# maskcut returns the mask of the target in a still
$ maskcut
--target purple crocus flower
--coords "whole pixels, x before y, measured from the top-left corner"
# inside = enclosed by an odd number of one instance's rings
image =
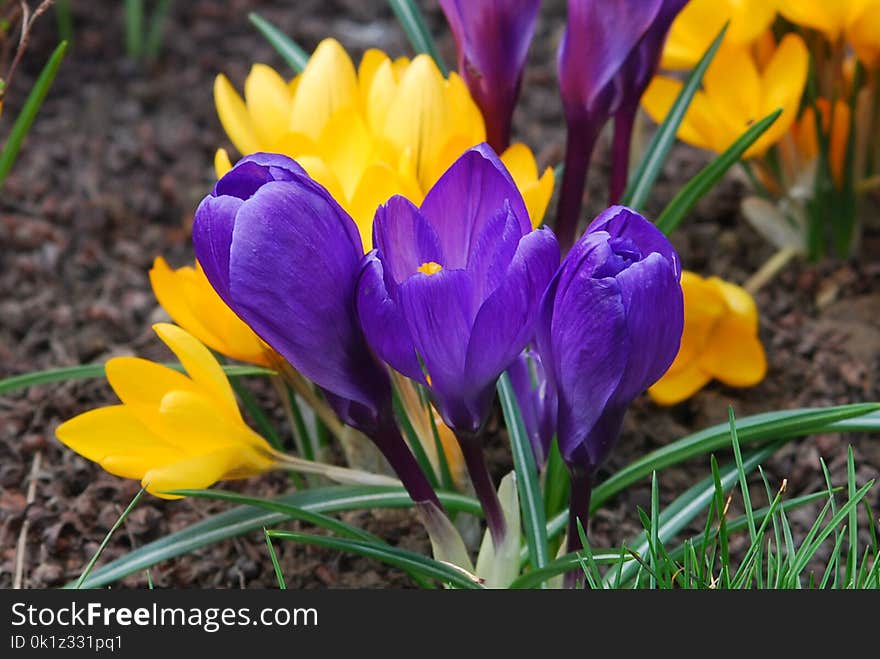
[[[440,0],[440,4],[454,35],[458,53],[458,70],[467,85],[485,120],[489,145],[499,153],[509,146],[513,111],[518,97],[528,49],[534,33],[540,0]]]
[[[611,201],[617,201],[625,185],[629,141],[635,109],[656,67],[665,38],[673,19],[687,0],[568,0],[568,23],[558,52],[558,75],[568,128],[565,165],[557,222],[557,232],[563,249],[569,248],[574,241],[588,166],[598,136],[606,121],[622,112],[622,117],[616,127],[615,168],[610,189]]]
[[[632,400],[664,374],[678,352],[684,322],[679,257],[668,240],[653,224],[631,209],[615,205],[598,216],[568,254],[544,295],[536,331],[537,344],[550,385],[558,395],[557,444],[572,474],[569,538],[570,549],[580,547],[575,521],[579,516],[585,527],[594,472],[609,455],[619,436],[625,411]]]
[[[372,438],[394,468],[415,501],[440,502],[399,433],[393,418],[390,380],[384,367],[372,356],[358,324],[354,306],[354,294],[363,250],[356,224],[321,185],[312,180],[298,164],[284,155],[257,153],[241,159],[218,183],[197,209],[193,227],[195,253],[209,281],[227,305],[267,343],[303,375],[321,387],[338,416]]]
[[[479,436],[490,411],[498,376],[510,366],[531,339],[539,301],[560,260],[555,236],[547,229],[532,230],[524,202],[511,177],[490,147],[484,143],[465,152],[432,187],[419,208],[401,196],[393,197],[377,211],[373,227],[374,250],[366,256],[357,293],[358,311],[367,340],[377,355],[396,370],[428,387],[440,414],[458,438],[470,474],[497,545],[504,532],[503,516],[482,455]]]
[[[521,354],[508,370],[515,397],[535,456],[536,464],[540,466],[546,463],[556,426],[557,402],[555,390],[549,386],[540,356],[536,351],[528,351]]]

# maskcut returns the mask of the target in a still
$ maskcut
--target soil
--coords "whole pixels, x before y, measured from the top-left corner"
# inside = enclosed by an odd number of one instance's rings
[[[286,72],[286,66],[247,21],[247,12],[255,9],[310,50],[325,36],[337,36],[356,59],[370,45],[398,55],[410,50],[384,1],[324,0],[292,2],[202,1],[174,3],[159,61],[146,67],[125,58],[122,2],[74,3],[75,41],[0,197],[0,377],[43,369],[104,361],[122,353],[168,360],[149,324],[164,317],[150,290],[146,271],[157,254],[180,266],[192,260],[189,232],[194,207],[212,185],[214,149],[227,143],[212,105],[213,76],[223,70],[239,89],[252,62],[262,61]],[[770,370],[764,383],[743,391],[712,384],[682,405],[661,409],[642,396],[629,412],[620,446],[604,474],[680,436],[726,419],[728,404],[741,416],[775,409],[880,400],[880,231],[867,228],[860,262],[793,263],[757,295]],[[17,544],[25,519],[24,588],[57,587],[77,577],[139,485],[113,477],[61,446],[53,436],[56,425],[80,412],[116,401],[107,384],[97,380],[40,386],[0,398],[0,588],[12,586]],[[731,175],[698,205],[674,238],[686,268],[743,283],[773,252],[748,226],[737,208],[745,186]],[[541,163],[554,165],[561,161],[564,133],[554,71],[555,51],[563,26],[563,2],[545,2],[515,118],[515,134],[534,148]],[[274,587],[275,579],[261,533],[252,533],[155,566],[150,572],[155,587]],[[764,467],[774,488],[786,477],[791,496],[824,488],[819,458],[827,463],[835,483],[845,481],[846,446],[853,445],[860,484],[879,475],[880,436],[828,435],[788,443]],[[412,583],[401,573],[365,559],[289,543],[277,547],[289,588],[409,587]],[[101,563],[228,507],[201,499],[166,502],[148,496],[133,512],[105,550]],[[597,512],[589,528],[594,546],[613,546],[640,529],[635,506],[648,507],[650,487],[643,481]],[[13,115],[58,39],[51,15],[38,22],[30,48],[7,98],[0,134],[8,134]],[[377,511],[345,515],[393,544],[428,553],[427,538],[407,511]],[[648,207],[655,214],[709,158],[704,152],[677,145]],[[661,472],[661,494],[666,502],[709,473],[708,457]],[[589,185],[589,212],[601,211],[609,163],[604,143],[596,155]],[[286,474],[269,475],[223,486],[263,497],[290,490]],[[426,2],[430,26],[448,63],[454,61],[454,45],[434,2]],[[496,480],[511,468],[509,450],[498,435],[487,449]],[[795,536],[809,528],[815,508],[792,513]],[[143,573],[125,578],[123,587],[145,587],[147,576]],[[873,509],[880,509],[880,487],[871,493]],[[257,395],[272,400],[258,381],[253,383]],[[753,499],[764,502],[763,488],[754,488]],[[34,500],[26,502],[33,475]]]

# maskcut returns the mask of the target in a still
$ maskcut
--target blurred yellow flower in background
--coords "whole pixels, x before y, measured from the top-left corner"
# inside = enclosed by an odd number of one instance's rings
[[[194,267],[186,266],[173,271],[163,257],[156,257],[149,273],[152,288],[160,304],[174,321],[204,344],[223,355],[241,361],[264,366],[270,366],[269,349],[259,338],[223,301],[213,288],[197,262]]]
[[[767,30],[776,16],[776,0],[690,0],[678,15],[673,23],[664,48],[660,68],[669,69],[690,69],[698,63],[724,25],[729,21],[729,26],[725,36],[725,43],[740,46],[747,46]]]
[[[767,369],[765,352],[758,336],[758,318],[756,305],[750,294],[741,287],[714,277],[705,279],[693,272],[683,271],[681,280],[685,305],[685,321],[680,350],[666,374],[648,390],[654,402],[665,405],[672,405],[690,397],[714,378],[730,386],[741,387],[756,385],[764,378]]]
[[[303,72],[288,83],[267,65],[255,64],[245,82],[243,100],[223,73],[215,79],[214,99],[221,122],[232,143],[243,154],[259,151],[279,152],[295,159],[336,198],[358,223],[366,250],[372,245],[371,226],[375,209],[396,193],[419,205],[428,189],[464,150],[486,140],[484,121],[464,82],[455,72],[445,79],[431,58],[425,55],[394,60],[375,48],[365,53],[357,70],[343,47],[333,38],[320,42]],[[532,151],[518,143],[501,155],[523,195],[534,226],[539,225],[553,190],[553,171],[548,167],[540,178]],[[232,166],[227,154],[221,149],[214,160],[218,178]]]
[[[189,333],[173,324],[154,324],[154,330],[180,360],[188,375],[142,358],[122,357],[110,359],[106,365],[107,379],[123,403],[88,411],[60,425],[55,432],[59,440],[85,458],[97,462],[110,473],[126,478],[140,479],[148,491],[163,498],[175,498],[162,492],[171,490],[205,488],[220,480],[250,477],[277,466],[279,454],[243,421],[231,387],[220,366],[208,349]]]
[[[744,158],[761,156],[788,132],[796,117],[808,74],[809,55],[801,37],[788,33],[771,53],[759,61],[750,49],[725,45],[719,50],[703,78],[703,89],[694,96],[678,132],[678,137],[687,143],[719,153],[724,151],[754,123],[781,107],[783,113],[746,152]],[[666,76],[656,76],[642,98],[642,105],[655,122],[662,122],[682,87],[681,81]]]
[[[858,57],[867,68],[876,69],[880,64],[880,0],[862,0],[850,15],[846,28],[846,38],[852,45]]]
[[[842,188],[845,171],[847,145],[851,116],[850,108],[843,100],[837,100],[832,111],[830,102],[823,97],[815,102],[821,119],[821,130],[829,146],[829,162],[833,180],[838,189]],[[792,128],[796,149],[801,162],[810,163],[816,159],[820,151],[815,112],[812,107],[807,107]]]

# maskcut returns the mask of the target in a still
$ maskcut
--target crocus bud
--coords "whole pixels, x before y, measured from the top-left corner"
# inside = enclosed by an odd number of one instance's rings
[[[354,293],[363,249],[356,224],[323,187],[308,177],[298,164],[283,155],[259,153],[242,158],[217,184],[197,209],[192,233],[196,255],[209,281],[226,304],[261,338],[297,370],[323,389],[329,402],[341,419],[372,437],[416,500],[430,500],[440,506],[434,493],[394,425],[389,375],[368,349],[355,314]]]
[[[640,97],[657,64],[665,37],[672,19],[684,4],[683,0],[568,0],[568,21],[558,55],[558,72],[561,92],[568,128],[565,167],[558,214],[557,230],[562,248],[567,249],[574,241],[588,166],[598,136],[605,123],[625,108],[634,110],[633,97]],[[612,183],[611,195],[623,185],[619,183]],[[621,136],[628,149],[630,141]]]
[[[578,517],[586,524],[593,475],[617,443],[625,411],[633,399],[662,376],[677,355],[683,329],[683,298],[680,283],[680,259],[665,236],[641,215],[627,208],[616,205],[600,214],[568,254],[544,295],[536,331],[538,347],[549,382],[558,396],[557,437],[560,451],[572,474],[569,546],[576,549],[579,543],[575,521]]]
[[[458,69],[483,115],[486,125],[488,142],[499,154],[509,146],[512,116],[519,92],[528,49],[534,33],[540,0],[439,0],[454,35],[458,52]]]

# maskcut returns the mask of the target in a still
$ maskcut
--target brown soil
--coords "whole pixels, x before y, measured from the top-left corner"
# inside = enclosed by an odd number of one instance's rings
[[[120,353],[169,359],[149,325],[163,316],[150,290],[146,272],[157,254],[180,266],[193,258],[188,234],[194,208],[211,185],[213,149],[227,143],[213,109],[211,86],[216,72],[225,71],[239,88],[252,61],[267,62],[286,72],[285,65],[246,20],[254,8],[311,50],[323,36],[337,36],[355,57],[372,45],[400,55],[409,49],[385,2],[311,1],[292,2],[175,2],[160,61],[153,67],[139,67],[124,57],[122,3],[74,3],[76,40],[0,199],[0,377],[47,368],[101,362]],[[620,448],[607,466],[608,472],[682,435],[726,419],[728,404],[741,416],[774,409],[880,400],[880,232],[867,231],[860,262],[791,265],[757,296],[770,367],[766,381],[751,390],[734,390],[713,384],[684,404],[664,410],[641,398],[629,413]],[[0,587],[10,587],[22,521],[29,520],[24,564],[25,588],[57,587],[76,577],[139,486],[111,476],[61,446],[53,437],[56,425],[75,414],[115,400],[106,382],[91,381],[43,386],[0,398]],[[687,268],[742,282],[773,252],[745,223],[737,208],[743,186],[731,177],[704,199],[674,238]],[[516,134],[535,148],[542,163],[559,163],[563,144],[562,112],[555,88],[554,55],[563,24],[562,2],[545,2],[515,122]],[[151,575],[156,587],[271,587],[276,583],[261,534],[253,533],[153,567]],[[860,483],[877,477],[880,464],[879,437],[829,435],[790,443],[765,466],[772,485],[788,477],[792,496],[824,487],[818,459],[823,457],[836,481],[843,481],[847,445],[853,444]],[[370,561],[288,543],[278,547],[289,588],[410,586],[406,576]],[[224,504],[191,500],[165,502],[149,497],[139,505],[105,551],[101,563],[225,508]],[[650,488],[642,482],[602,509],[590,525],[595,546],[612,546],[640,529],[635,506],[647,507]],[[0,134],[7,135],[14,112],[58,38],[50,15],[38,23],[33,42],[8,98]],[[397,545],[428,552],[427,540],[408,512],[380,512],[346,516]],[[707,159],[705,153],[677,146],[649,206],[655,213]],[[666,502],[708,473],[708,458],[662,472],[661,493]],[[265,497],[286,492],[291,484],[284,474],[273,474],[227,486]],[[603,147],[596,158],[590,183],[590,212],[601,210],[608,161]],[[453,61],[453,43],[432,1],[429,19],[447,61]],[[489,449],[496,478],[511,468],[509,451],[499,439]],[[39,454],[34,502],[26,504],[29,476]],[[796,534],[804,531],[814,510],[793,513]],[[147,576],[139,573],[124,580],[126,586],[145,586]],[[871,505],[880,509],[880,489],[873,490]],[[256,393],[272,400],[256,381]]]

